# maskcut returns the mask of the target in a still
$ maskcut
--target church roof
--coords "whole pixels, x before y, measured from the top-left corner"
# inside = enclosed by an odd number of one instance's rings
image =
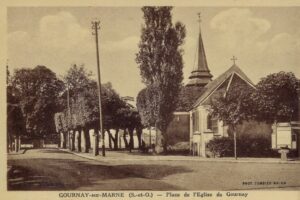
[[[238,66],[234,64],[234,65],[229,68],[229,69],[219,76],[214,80],[208,83],[203,89],[204,92],[202,94],[193,105],[193,108],[197,107],[199,105],[203,102],[223,83],[234,74],[238,75],[238,76],[250,85],[250,86],[255,87],[253,83],[246,75]]]
[[[211,81],[212,76],[208,67],[205,51],[202,38],[200,24],[201,20],[200,17],[200,13],[199,16],[199,32],[198,43],[197,50],[198,48],[197,57],[197,66],[195,66],[189,78],[190,80],[187,85],[188,86],[198,86],[202,87],[206,85],[209,81]]]
[[[202,38],[201,31],[199,31],[199,39],[198,43],[199,41],[198,48],[198,66],[197,71],[204,72],[209,72],[205,51]]]
[[[186,87],[188,86],[183,86],[180,91],[176,108],[175,112],[187,112],[193,108],[193,105],[196,101],[201,95],[204,92],[203,87],[192,86]]]

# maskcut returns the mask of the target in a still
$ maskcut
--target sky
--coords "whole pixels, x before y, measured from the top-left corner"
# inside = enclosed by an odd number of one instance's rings
[[[111,82],[116,91],[122,96],[129,96],[136,97],[139,91],[145,87],[141,81],[140,72],[135,60],[143,22],[143,14],[140,7],[9,7],[7,14],[7,46],[8,64],[11,71],[17,68],[25,67],[32,68],[38,65],[44,65],[51,69],[59,76],[63,76],[72,64],[84,65],[86,69],[96,74],[96,60],[95,39],[91,29],[91,20],[100,20],[101,26],[99,38],[101,74],[102,82]],[[173,22],[180,21],[185,25],[187,33],[183,47],[184,53],[183,57],[184,65],[184,83],[187,83],[190,73],[196,64],[195,59],[199,29],[197,13],[201,12],[201,24],[202,36],[209,69],[215,78],[233,65],[231,59],[233,55],[237,57],[237,64],[255,84],[262,78],[271,73],[282,71],[294,72],[300,79],[300,8],[292,7],[174,7],[172,11]]]

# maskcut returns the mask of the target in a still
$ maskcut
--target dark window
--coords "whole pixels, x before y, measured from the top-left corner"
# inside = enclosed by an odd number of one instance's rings
[[[212,131],[215,133],[213,134],[218,134],[218,119],[217,118],[213,118],[212,121]]]
[[[212,130],[212,116],[209,114],[207,117],[207,129]]]
[[[210,113],[207,117],[207,129],[211,130],[211,131],[215,133],[213,134],[217,134],[218,132],[218,119],[216,117],[212,117]]]
[[[199,113],[197,110],[192,113],[193,127],[193,132],[199,131]]]

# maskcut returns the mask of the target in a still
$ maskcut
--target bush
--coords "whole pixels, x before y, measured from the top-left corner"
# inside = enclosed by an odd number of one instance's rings
[[[207,145],[208,148],[212,155],[212,157],[219,157],[232,156],[233,154],[233,148],[234,142],[233,144],[233,139],[229,137],[221,137],[219,138],[215,138],[209,141]]]
[[[273,153],[271,147],[271,142],[270,138],[262,137],[261,136],[251,137],[248,135],[244,135],[246,136],[239,137],[237,140],[237,155],[241,157],[271,157]]]
[[[260,135],[254,137],[249,135],[244,135],[242,136],[237,138],[237,156],[240,157],[271,157],[278,156],[278,153],[274,152],[271,148],[271,143],[270,138],[263,137],[259,136]],[[215,138],[210,141],[207,145],[208,149],[212,155],[212,157],[230,157],[234,156],[234,141],[232,137],[222,137],[220,138]]]

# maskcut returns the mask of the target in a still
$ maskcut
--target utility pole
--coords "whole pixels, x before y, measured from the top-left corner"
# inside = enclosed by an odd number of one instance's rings
[[[92,29],[94,30],[93,35],[95,35],[96,49],[97,66],[98,78],[98,92],[99,110],[99,116],[100,128],[100,132],[102,136],[102,156],[105,156],[105,143],[104,138],[105,140],[103,128],[102,114],[101,95],[101,85],[100,66],[99,54],[98,35],[98,31],[100,28],[100,21],[92,21]],[[99,154],[98,149],[95,149],[94,154],[95,156]],[[96,139],[97,145],[96,143],[95,148],[98,148],[98,139]],[[99,132],[95,133],[95,137],[98,138],[98,133]]]

